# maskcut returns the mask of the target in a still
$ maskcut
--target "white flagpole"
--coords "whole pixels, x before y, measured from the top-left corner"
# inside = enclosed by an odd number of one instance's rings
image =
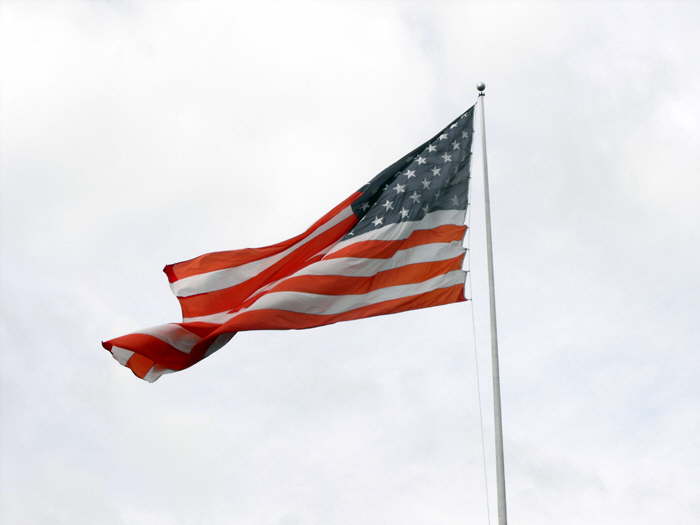
[[[495,295],[490,202],[485,126],[484,100],[486,87],[484,83],[479,83],[477,87],[479,94],[481,122],[482,156],[484,183],[485,219],[489,291],[492,376],[496,463],[497,475],[497,497],[498,519],[499,525],[507,525],[507,515],[504,464],[500,383]]]

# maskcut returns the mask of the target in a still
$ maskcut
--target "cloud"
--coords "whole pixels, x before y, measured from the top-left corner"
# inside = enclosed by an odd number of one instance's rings
[[[489,156],[492,181],[509,509],[513,522],[561,523],[695,523],[700,514],[694,495],[700,457],[690,437],[698,433],[697,276],[698,121],[697,8],[689,3],[639,5],[327,3],[4,3],[0,25],[2,78],[0,108],[0,331],[1,345],[0,516],[10,523],[366,523],[485,522],[486,514],[469,303],[303,331],[238,334],[225,349],[187,371],[146,386],[112,362],[98,341],[144,326],[176,320],[179,312],[160,272],[162,265],[212,250],[262,245],[292,236],[475,101],[474,83],[486,79]],[[471,226],[475,307],[489,470],[492,456],[480,165],[475,147]]]

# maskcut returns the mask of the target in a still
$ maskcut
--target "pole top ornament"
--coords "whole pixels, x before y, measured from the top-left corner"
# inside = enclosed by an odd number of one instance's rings
[[[483,94],[484,90],[485,92],[486,87],[485,83],[481,82],[476,85],[477,90]]]

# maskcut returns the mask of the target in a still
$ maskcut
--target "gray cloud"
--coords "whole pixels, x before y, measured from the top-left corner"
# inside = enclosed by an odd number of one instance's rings
[[[447,523],[487,521],[469,303],[303,331],[238,334],[223,350],[189,370],[146,385],[114,363],[98,342],[137,328],[178,319],[178,308],[160,272],[162,265],[212,250],[269,244],[296,234],[390,163],[439,129],[474,101],[476,81],[488,82],[487,119],[495,211],[495,241],[510,514],[514,523],[695,523],[700,518],[698,431],[698,240],[700,70],[696,61],[698,8],[690,3],[530,4],[276,3],[269,4],[89,2],[19,4],[5,1],[0,18],[1,91],[0,110],[0,323],[1,353],[0,516],[8,523],[194,524]],[[490,479],[493,484],[481,180],[474,177],[471,220],[475,307]],[[473,173],[481,174],[477,147]]]

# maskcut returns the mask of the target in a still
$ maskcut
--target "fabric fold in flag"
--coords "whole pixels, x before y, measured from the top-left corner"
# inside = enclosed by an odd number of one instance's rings
[[[469,184],[473,119],[473,106],[433,137],[382,171],[369,182],[330,211],[300,235],[271,246],[210,253],[165,267],[164,271],[182,310],[182,322],[156,326],[102,342],[114,358],[140,378],[152,382],[163,374],[188,368],[225,345],[238,331],[300,329],[464,301],[463,243]]]

